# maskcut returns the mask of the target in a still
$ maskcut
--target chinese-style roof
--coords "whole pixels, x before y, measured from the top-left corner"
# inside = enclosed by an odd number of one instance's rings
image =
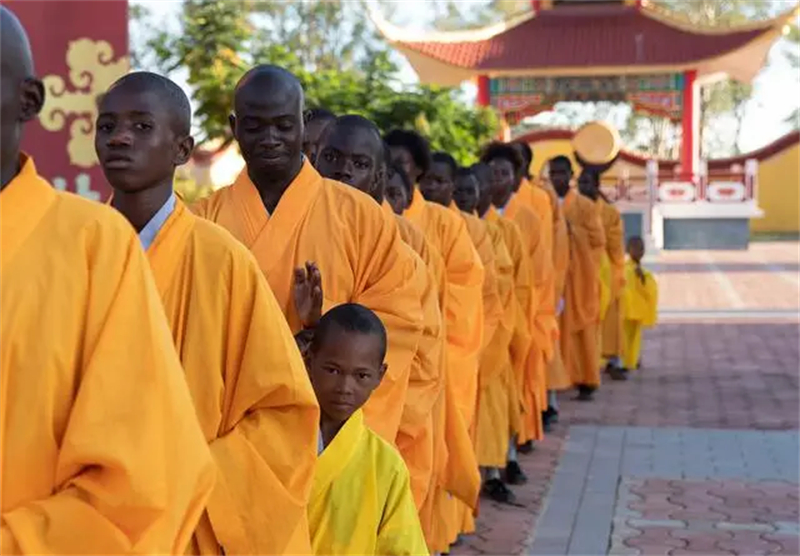
[[[543,76],[670,72],[696,68],[698,75],[723,74],[749,82],[760,69],[770,48],[794,13],[795,9],[771,20],[725,29],[704,28],[691,26],[644,2],[641,6],[604,2],[600,3],[564,3],[538,13],[530,12],[502,24],[474,31],[413,34],[393,26],[373,13],[373,19],[381,32],[408,58],[423,82],[453,85],[479,74]]]

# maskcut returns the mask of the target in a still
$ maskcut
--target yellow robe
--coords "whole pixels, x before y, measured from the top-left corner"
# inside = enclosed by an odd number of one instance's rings
[[[501,467],[505,465],[511,428],[511,392],[516,393],[514,369],[512,365],[510,348],[515,330],[517,309],[514,278],[514,263],[506,246],[502,230],[496,222],[485,221],[492,242],[499,300],[504,311],[492,337],[482,354],[479,372],[479,387],[476,429],[476,451],[479,464],[485,467]]]
[[[623,222],[619,211],[612,205],[602,200],[597,201],[600,205],[601,217],[606,238],[606,253],[608,260],[610,274],[608,283],[609,293],[609,304],[602,321],[601,332],[602,341],[600,354],[603,358],[618,357],[623,354],[622,324],[623,318],[621,300],[625,281],[624,274],[625,259]]]
[[[483,340],[483,312],[482,291],[484,268],[467,232],[464,220],[456,213],[442,206],[425,201],[418,189],[415,189],[412,201],[404,216],[424,233],[426,238],[442,257],[445,265],[445,292],[443,308],[447,341],[444,404],[444,440],[447,452],[441,477],[436,487],[429,514],[432,518],[434,542],[429,544],[431,551],[444,552],[458,532],[460,521],[455,518],[458,499],[475,510],[480,489],[480,476],[469,426],[460,410],[459,393],[469,389],[468,384],[477,385],[478,360]]]
[[[499,215],[492,207],[485,217],[487,221],[495,223],[499,226],[503,234],[504,241],[514,266],[514,282],[516,306],[514,318],[514,331],[509,348],[509,352],[514,378],[509,385],[509,418],[512,434],[522,434],[525,415],[526,381],[526,366],[531,346],[531,322],[528,316],[535,313],[536,296],[534,289],[534,274],[526,244],[519,226],[514,222]]]
[[[600,384],[600,376],[598,348],[598,330],[600,311],[600,266],[605,247],[605,237],[599,215],[593,202],[576,191],[571,189],[564,199],[563,210],[569,228],[570,248],[570,261],[565,290],[565,307],[561,317],[561,339],[562,355],[573,384],[595,387]]]
[[[217,555],[221,546],[226,553],[253,554],[307,553],[310,549],[305,509],[316,459],[319,409],[301,356],[276,300],[251,253],[224,229],[190,213],[180,200],[147,252],[205,438],[209,444],[219,471],[216,485],[195,537],[194,551]]]
[[[127,221],[112,209],[54,189],[36,173],[33,160],[22,155],[20,172],[0,194],[0,328],[1,377],[0,390],[1,502],[0,553],[61,554],[184,553],[213,488],[215,468],[201,431],[155,285],[140,243]]]
[[[359,409],[348,420],[319,457],[308,507],[313,553],[319,555],[424,555],[428,553],[410,487],[408,471],[400,455],[395,448],[365,426],[363,413]]]
[[[394,220],[381,209],[370,196],[338,182],[322,178],[306,159],[300,172],[286,190],[272,215],[267,213],[257,189],[244,169],[233,185],[221,189],[195,204],[193,211],[223,226],[252,251],[294,333],[302,328],[293,303],[294,269],[309,261],[315,261],[320,270],[323,284],[323,310],[348,302],[359,303],[371,309],[380,317],[388,332],[389,346],[387,357],[388,370],[381,384],[364,408],[366,419],[371,428],[390,442],[395,442],[402,415],[411,366],[422,331],[422,314],[415,274],[415,261],[403,243]]]
[[[388,203],[384,203],[384,209],[395,219],[403,241],[414,253],[417,269],[421,305],[423,310],[423,331],[410,373],[409,384],[396,444],[409,469],[412,490],[417,508],[421,508],[430,488],[434,459],[433,413],[444,389],[444,370],[445,332],[439,297],[440,282],[444,274],[444,264],[440,256],[425,238],[423,233],[407,220],[392,213]]]
[[[655,278],[649,271],[642,269],[644,276],[644,282],[635,274],[636,265],[631,259],[625,263],[625,285],[623,293],[624,323],[624,352],[623,365],[625,369],[633,370],[637,368],[641,351],[642,329],[654,326],[657,320],[658,288]]]
[[[547,252],[551,253],[553,248],[554,212],[553,201],[548,193],[541,188],[532,184],[530,180],[523,178],[518,190],[509,201],[505,209],[507,216],[512,218],[519,207],[523,206],[528,208],[536,214],[540,221],[540,227],[544,246]]]

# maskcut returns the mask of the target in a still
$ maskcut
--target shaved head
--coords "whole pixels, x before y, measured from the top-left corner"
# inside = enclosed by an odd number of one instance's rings
[[[5,187],[16,175],[19,169],[20,144],[23,124],[37,116],[43,106],[45,95],[42,82],[35,78],[33,60],[30,44],[26,33],[17,17],[5,6],[0,5],[0,155],[0,187]]]
[[[136,94],[151,93],[163,106],[171,118],[173,129],[176,134],[185,136],[190,134],[191,120],[191,107],[188,97],[178,85],[166,77],[151,72],[141,71],[125,75],[112,84],[104,96],[106,97],[117,92],[123,92],[127,94]]]
[[[301,111],[304,104],[304,92],[301,84],[295,75],[284,68],[274,65],[262,64],[249,69],[242,77],[237,84],[234,92],[235,106],[238,106],[238,102],[241,96],[246,92],[253,90],[263,94],[280,92],[285,95],[294,97]]]

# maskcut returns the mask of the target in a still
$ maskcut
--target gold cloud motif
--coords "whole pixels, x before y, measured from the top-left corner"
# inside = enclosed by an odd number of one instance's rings
[[[95,41],[86,37],[69,42],[65,60],[69,69],[69,87],[60,75],[47,75],[43,80],[46,93],[45,105],[40,115],[40,122],[43,128],[53,132],[62,130],[71,116],[75,116],[69,127],[70,137],[67,147],[70,163],[83,168],[90,168],[98,163],[94,147],[94,127],[98,110],[98,98],[115,81],[129,70],[129,58],[125,56],[115,59],[113,47],[107,41]]]

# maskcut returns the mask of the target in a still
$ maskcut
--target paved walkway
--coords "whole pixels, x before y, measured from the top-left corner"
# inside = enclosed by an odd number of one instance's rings
[[[800,327],[800,243],[767,243],[753,245],[749,252],[673,252],[660,254],[651,265],[658,273],[661,295],[661,324],[646,336],[643,354],[644,367],[627,382],[604,384],[593,403],[574,402],[567,393],[560,397],[562,420],[534,452],[520,460],[531,482],[515,489],[519,506],[506,506],[483,500],[476,534],[464,538],[452,554],[611,554],[615,555],[706,554],[800,554],[798,543],[798,437],[800,401],[798,390]]]

